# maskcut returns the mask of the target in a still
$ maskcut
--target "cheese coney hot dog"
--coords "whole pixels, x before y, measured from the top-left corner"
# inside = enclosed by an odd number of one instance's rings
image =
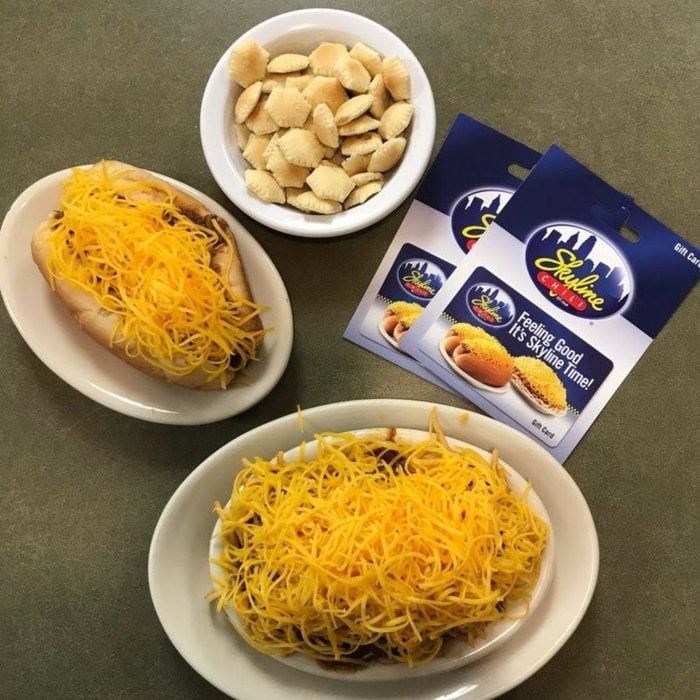
[[[63,185],[58,208],[39,227],[32,239],[32,257],[51,287],[87,334],[126,362],[144,372],[168,382],[192,388],[227,389],[235,375],[255,359],[264,333],[259,316],[262,307],[254,302],[232,232],[224,220],[212,214],[198,200],[145,171],[117,161],[102,161],[89,168],[76,168]]]

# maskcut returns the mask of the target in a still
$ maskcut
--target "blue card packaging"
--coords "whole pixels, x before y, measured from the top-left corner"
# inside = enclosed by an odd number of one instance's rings
[[[697,282],[700,263],[699,252],[555,145],[548,150],[484,234],[478,245],[459,265],[425,311],[402,338],[402,347],[445,383],[495,417],[535,436],[560,461],[567,457],[671,315]]]
[[[346,338],[419,375],[444,387],[449,388],[401,349],[402,337],[443,286],[520,184],[521,180],[508,170],[514,164],[528,171],[537,161],[540,154],[518,142],[461,113],[455,121],[439,153],[350,322],[345,333]]]

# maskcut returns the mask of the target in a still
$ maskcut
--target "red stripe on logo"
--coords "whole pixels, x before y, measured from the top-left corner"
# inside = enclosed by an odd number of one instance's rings
[[[543,270],[537,273],[537,281],[569,305],[578,311],[583,312],[587,307],[587,302],[577,294],[564,285],[551,275]]]

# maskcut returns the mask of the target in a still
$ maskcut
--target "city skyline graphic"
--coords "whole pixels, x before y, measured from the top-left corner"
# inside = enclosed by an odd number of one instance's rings
[[[433,291],[430,295],[432,298],[442,287],[445,280],[445,275],[437,265],[428,261],[419,259],[409,259],[400,264],[397,270],[397,276],[401,284],[409,293],[422,297],[427,296],[416,292],[419,290],[408,288],[412,285],[411,281],[407,282],[405,278],[412,278],[417,271],[420,275],[421,284],[430,287]]]
[[[489,308],[497,312],[501,320],[497,325],[502,325],[510,321],[514,315],[514,305],[510,297],[502,290],[498,287],[486,284],[477,284],[469,289],[467,293],[467,301],[471,309],[474,300],[481,299],[485,296],[490,300]]]
[[[578,258],[584,260],[583,265],[575,269],[576,278],[581,278],[591,275],[598,275],[600,279],[596,284],[596,288],[603,291],[605,296],[613,297],[616,301],[618,308],[625,304],[630,292],[630,278],[619,255],[612,246],[594,234],[578,227],[567,225],[548,226],[537,245],[537,257],[548,254],[541,249],[549,250],[549,255],[553,255],[557,249],[564,246],[576,254]]]

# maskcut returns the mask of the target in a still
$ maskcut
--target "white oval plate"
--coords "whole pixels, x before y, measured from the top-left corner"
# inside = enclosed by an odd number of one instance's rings
[[[257,301],[270,307],[261,317],[265,327],[274,329],[264,339],[260,359],[234,382],[228,391],[196,391],[161,382],[139,371],[117,358],[82,331],[61,302],[51,291],[31,257],[30,242],[35,229],[58,205],[61,182],[70,176],[71,168],[43,177],[22,193],[9,210],[0,229],[0,292],[12,320],[25,341],[43,363],[65,381],[86,396],[118,412],[152,422],[189,425],[208,423],[233,416],[252,406],[269,393],[279,380],[286,367],[291,351],[293,328],[291,308],[285,286],[273,263],[259,244],[230,214],[213,200],[190,186],[168,177],[153,173],[195,197],[213,213],[226,220],[235,236],[254,297]]]
[[[216,499],[223,503],[229,499],[233,475],[243,458],[258,454],[271,457],[278,450],[285,451],[323,431],[346,431],[364,428],[403,426],[424,431],[435,404],[408,400],[380,399],[337,403],[304,410],[301,423],[297,414],[290,414],[243,434],[206,459],[176,490],[159,519],[151,543],[148,566],[150,593],[161,624],[178,651],[197,672],[226,694],[241,700],[272,698],[284,700],[361,700],[371,696],[372,686],[317,676],[295,670],[252,650],[232,629],[229,620],[204,600],[210,586],[208,556],[210,537],[217,519],[211,507]],[[497,447],[502,458],[524,477],[529,478],[546,509],[556,536],[556,554],[549,591],[537,609],[502,647],[471,664],[444,674],[382,683],[374,695],[390,700],[410,697],[419,700],[471,700],[495,697],[518,685],[548,661],[570,637],[589,606],[597,578],[599,556],[597,534],[588,506],[572,478],[543,448],[522,433],[489,418],[454,407],[438,406],[438,417],[447,435],[490,451]]]
[[[234,104],[242,88],[232,83],[228,73],[229,47],[214,67],[203,94],[200,115],[200,132],[204,155],[213,177],[232,202],[255,220],[277,231],[301,237],[322,238],[344,235],[367,227],[388,215],[406,199],[422,177],[431,155],[436,129],[435,104],[428,77],[415,55],[402,40],[385,27],[363,16],[340,10],[324,8],[314,8],[280,14],[264,21],[237,38],[234,44],[250,38],[255,39],[274,56],[283,53],[309,53],[323,41],[340,42],[350,46],[361,40],[385,56],[396,55],[403,61],[411,77],[411,100],[416,110],[408,133],[406,150],[399,165],[388,174],[383,190],[363,204],[333,215],[306,214],[289,206],[266,203],[248,192],[244,179],[245,171],[251,167],[243,158],[236,142],[233,114]]]
[[[375,681],[398,680],[442,673],[475,661],[498,648],[513,634],[526,618],[522,617],[493,623],[487,627],[485,635],[472,646],[463,641],[451,640],[446,644],[439,657],[426,664],[413,668],[400,664],[387,665],[376,663],[349,673],[340,673],[327,670],[313,660],[301,654],[273,657],[282,663],[302,671],[336,680],[355,681]],[[542,559],[540,575],[529,601],[529,614],[533,613],[544,597],[551,581],[555,554],[555,538],[545,506],[532,488],[528,494],[528,504],[550,527],[550,536]],[[223,542],[219,535],[221,528],[221,520],[217,520],[211,537],[209,553],[211,575],[219,579],[225,578],[225,572],[215,562],[223,555]],[[509,465],[501,460],[501,464],[506,472],[510,489],[516,496],[523,496],[529,483]],[[429,436],[426,431],[398,428],[396,437],[414,443],[425,439]],[[472,448],[490,463],[491,453],[450,437],[449,442],[453,447]],[[244,633],[242,619],[231,607],[225,609],[234,627]],[[305,444],[305,460],[311,460],[317,455],[318,441],[314,440]],[[507,608],[507,612],[512,615],[524,615],[528,609],[522,602]],[[300,447],[296,447],[284,454],[285,460],[291,462],[299,458]],[[353,431],[357,436],[378,433],[379,428]]]
[[[509,383],[507,383],[501,387],[496,387],[488,385],[477,380],[459,367],[457,366],[452,357],[446,350],[443,341],[441,341],[439,347],[441,354],[451,369],[457,374],[478,389],[495,393],[505,393],[509,391]]]
[[[543,406],[539,403],[524,389],[515,382],[512,379],[510,383],[524,399],[524,400],[541,413],[548,415],[559,416],[563,416],[567,414],[568,409],[563,411],[549,408]]]

